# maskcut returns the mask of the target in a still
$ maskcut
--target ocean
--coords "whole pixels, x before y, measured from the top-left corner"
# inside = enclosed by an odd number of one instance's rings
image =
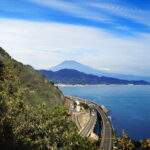
[[[101,104],[103,105],[110,110],[109,114],[107,114],[111,116],[113,126],[117,132],[117,136],[121,136],[123,130],[126,132],[129,137],[135,140],[143,140],[149,138],[150,138],[150,86],[89,86],[85,87],[64,87],[59,89],[65,94],[63,95],[69,95],[78,97],[90,100],[97,103],[97,104]]]

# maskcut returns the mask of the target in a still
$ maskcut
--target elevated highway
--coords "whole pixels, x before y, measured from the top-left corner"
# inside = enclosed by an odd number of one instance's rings
[[[101,107],[96,105],[95,107],[97,111],[100,115],[102,120],[102,126],[101,135],[102,139],[101,144],[101,149],[104,150],[112,150],[113,148],[113,129],[110,121],[106,115],[103,111]]]
[[[84,137],[86,136],[87,138],[93,130],[93,129],[95,126],[96,121],[97,117],[97,114],[94,108],[91,113],[91,115],[90,119],[84,128],[80,131],[80,135]]]
[[[72,100],[77,100],[82,102],[83,103],[89,104],[90,108],[91,107],[98,112],[102,120],[101,124],[102,124],[101,135],[102,141],[101,139],[101,144],[100,149],[105,150],[112,150],[113,148],[113,129],[111,121],[109,120],[106,114],[103,110],[101,106],[95,103],[88,100],[83,99],[75,97],[69,96],[66,97],[69,98]],[[93,121],[95,117],[91,115],[91,118],[87,124],[84,129],[81,130],[80,135],[82,136],[87,135],[89,130],[91,130],[92,124],[93,126]]]

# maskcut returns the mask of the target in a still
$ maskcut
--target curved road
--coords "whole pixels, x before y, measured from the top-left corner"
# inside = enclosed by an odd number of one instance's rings
[[[109,120],[104,112],[101,107],[96,105],[95,107],[98,112],[100,115],[102,119],[102,127],[103,125],[102,132],[102,143],[101,148],[104,150],[112,150],[113,148],[113,131],[112,126],[110,120]]]
[[[101,148],[103,150],[112,150],[113,148],[113,130],[112,125],[110,121],[105,113],[101,107],[97,104],[93,102],[86,100],[78,98],[80,99],[78,100],[81,100],[86,103],[91,104],[92,104],[93,109],[97,110],[97,111],[101,117],[102,121],[102,134],[101,132],[102,137]],[[80,135],[83,136],[87,136],[89,133],[93,125],[94,120],[95,116],[93,115],[91,115],[91,118],[87,124],[84,129],[81,130]],[[76,96],[75,98],[77,99]],[[72,96],[71,98],[73,98]],[[93,111],[92,113],[94,113]]]
[[[79,122],[78,117],[79,116],[75,115],[75,122],[77,127],[80,132],[82,128]]]
[[[90,119],[84,128],[81,130],[80,135],[83,136],[87,136],[88,137],[93,127],[93,123],[95,122],[97,117],[95,116],[97,115],[95,110],[94,109],[91,113],[91,115]]]

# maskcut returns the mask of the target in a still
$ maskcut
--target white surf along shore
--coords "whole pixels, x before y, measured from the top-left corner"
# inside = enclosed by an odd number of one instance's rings
[[[70,84],[55,84],[55,86],[62,87],[83,87],[96,86],[150,86],[150,85],[141,85],[127,84],[96,84],[92,85],[84,84],[86,85],[80,84],[74,84],[76,85]]]

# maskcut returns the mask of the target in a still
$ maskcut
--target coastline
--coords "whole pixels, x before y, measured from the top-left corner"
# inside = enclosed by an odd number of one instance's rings
[[[55,86],[63,88],[64,87],[84,87],[97,86],[150,86],[150,85],[141,85],[127,84],[108,84],[110,85],[106,84],[96,84],[92,85],[86,84],[85,85],[81,84],[73,84],[75,85],[71,84],[55,84]]]

